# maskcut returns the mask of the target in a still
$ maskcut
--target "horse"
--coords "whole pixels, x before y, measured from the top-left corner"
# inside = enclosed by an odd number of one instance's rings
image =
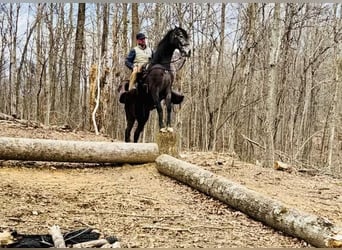
[[[172,92],[172,84],[174,79],[174,75],[171,68],[171,61],[173,53],[177,48],[180,52],[182,57],[190,57],[190,48],[189,37],[187,33],[182,27],[176,27],[168,32],[158,44],[156,51],[153,56],[149,71],[145,80],[148,86],[148,90],[152,97],[153,101],[158,113],[159,123],[159,127],[162,132],[165,132],[165,128],[163,118],[163,112],[161,104],[161,100],[165,99],[166,108],[167,110],[166,131],[172,131],[171,126],[171,114],[172,106],[171,102]]]
[[[119,86],[120,97],[119,101],[125,104],[125,109],[127,124],[125,131],[125,141],[130,143],[130,133],[135,121],[137,121],[138,125],[134,133],[134,142],[138,141],[140,134],[143,130],[146,123],[149,117],[150,111],[156,108],[158,113],[160,132],[172,131],[171,124],[171,118],[172,104],[180,104],[185,97],[179,93],[172,90],[172,83],[174,79],[174,75],[171,65],[171,59],[174,52],[177,48],[179,50],[182,58],[190,57],[189,41],[189,37],[186,31],[180,27],[176,27],[173,29],[169,30],[162,40],[158,44],[157,48],[154,53],[153,57],[143,77],[141,77],[142,73],[138,75],[138,83],[141,82],[137,87],[137,89],[127,91],[128,86],[127,82]],[[164,100],[167,108],[167,119],[166,123],[167,127],[165,128],[163,120],[163,110],[161,104],[161,100]]]
[[[124,104],[125,111],[127,124],[125,131],[125,142],[130,142],[130,137],[131,131],[136,120],[137,122],[137,127],[135,131],[133,136],[134,142],[138,142],[139,137],[144,128],[145,125],[149,118],[150,112],[151,110],[155,109],[155,105],[153,103],[153,99],[144,91],[144,87],[139,84],[137,90],[134,89],[128,92],[129,81],[127,80],[122,83],[118,86],[119,98],[119,102]],[[184,95],[173,90],[172,89],[171,99],[171,103],[176,104],[180,104],[184,99]]]

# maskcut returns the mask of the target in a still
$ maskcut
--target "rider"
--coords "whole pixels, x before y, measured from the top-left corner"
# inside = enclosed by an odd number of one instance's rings
[[[128,68],[132,70],[129,83],[129,90],[133,89],[135,88],[135,84],[137,77],[137,73],[141,72],[143,66],[151,60],[153,53],[152,49],[147,46],[145,34],[139,32],[136,36],[137,42],[137,46],[131,49],[127,57],[126,56],[125,64]]]

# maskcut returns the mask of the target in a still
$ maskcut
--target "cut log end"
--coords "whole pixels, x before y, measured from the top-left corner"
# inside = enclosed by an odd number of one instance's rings
[[[159,132],[156,136],[156,141],[158,145],[160,155],[161,154],[167,154],[177,158],[179,157],[178,145],[179,139],[177,132]]]
[[[340,234],[334,236],[327,240],[326,246],[330,248],[342,248],[342,232],[338,233]]]
[[[273,166],[275,170],[282,171],[291,172],[293,171],[293,167],[290,165],[279,161],[275,161],[274,164],[274,166]]]
[[[14,238],[11,232],[7,230],[3,232],[0,232],[0,247],[4,247],[11,244],[15,242],[14,239]]]

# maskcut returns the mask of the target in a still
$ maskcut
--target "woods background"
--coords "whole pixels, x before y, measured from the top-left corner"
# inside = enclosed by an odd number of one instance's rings
[[[243,160],[270,166],[275,159],[302,167],[317,168],[333,174],[341,174],[342,162],[342,112],[341,89],[342,59],[341,55],[342,11],[341,4],[291,3],[207,3],[131,3],[0,3],[0,112],[49,125],[70,125],[73,129],[94,130],[91,115],[95,107],[96,79],[100,79],[100,105],[95,116],[100,132],[123,141],[125,125],[124,106],[118,102],[117,87],[124,79],[128,79],[129,72],[124,65],[124,59],[135,42],[135,34],[140,31],[145,32],[150,46],[154,48],[166,32],[175,25],[183,27],[191,35],[192,55],[178,73],[174,87],[185,95],[185,100],[180,107],[174,107],[173,124],[180,136],[180,147],[184,150],[219,151],[238,155]],[[144,132],[142,141],[153,141],[158,128],[156,116],[154,111]]]

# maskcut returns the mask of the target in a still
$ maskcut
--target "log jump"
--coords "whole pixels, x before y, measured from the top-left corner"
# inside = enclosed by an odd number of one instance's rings
[[[342,228],[331,223],[328,219],[305,213],[284,205],[280,202],[263,195],[215,174],[211,172],[194,165],[165,154],[161,154],[156,160],[158,172],[173,178],[198,190],[227,204],[232,207],[243,212],[249,216],[289,235],[303,239],[312,245],[318,247],[342,247]]]
[[[300,238],[316,247],[342,247],[342,226],[331,223],[328,219],[299,211],[271,198],[261,194],[197,166],[178,159],[166,154],[161,154],[157,143],[136,143],[114,142],[77,141],[61,140],[16,138],[0,137],[0,160],[48,161],[61,162],[111,163],[133,163],[138,164],[155,162],[157,170],[161,173],[175,179],[219,200],[257,220],[277,230],[279,230],[289,235]],[[166,149],[165,152],[170,152],[173,150]]]
[[[158,144],[154,143],[137,143],[109,142],[79,141],[41,139],[16,138],[0,137],[0,159],[5,160],[43,161],[68,162],[104,163],[145,163],[154,162],[159,154]]]

